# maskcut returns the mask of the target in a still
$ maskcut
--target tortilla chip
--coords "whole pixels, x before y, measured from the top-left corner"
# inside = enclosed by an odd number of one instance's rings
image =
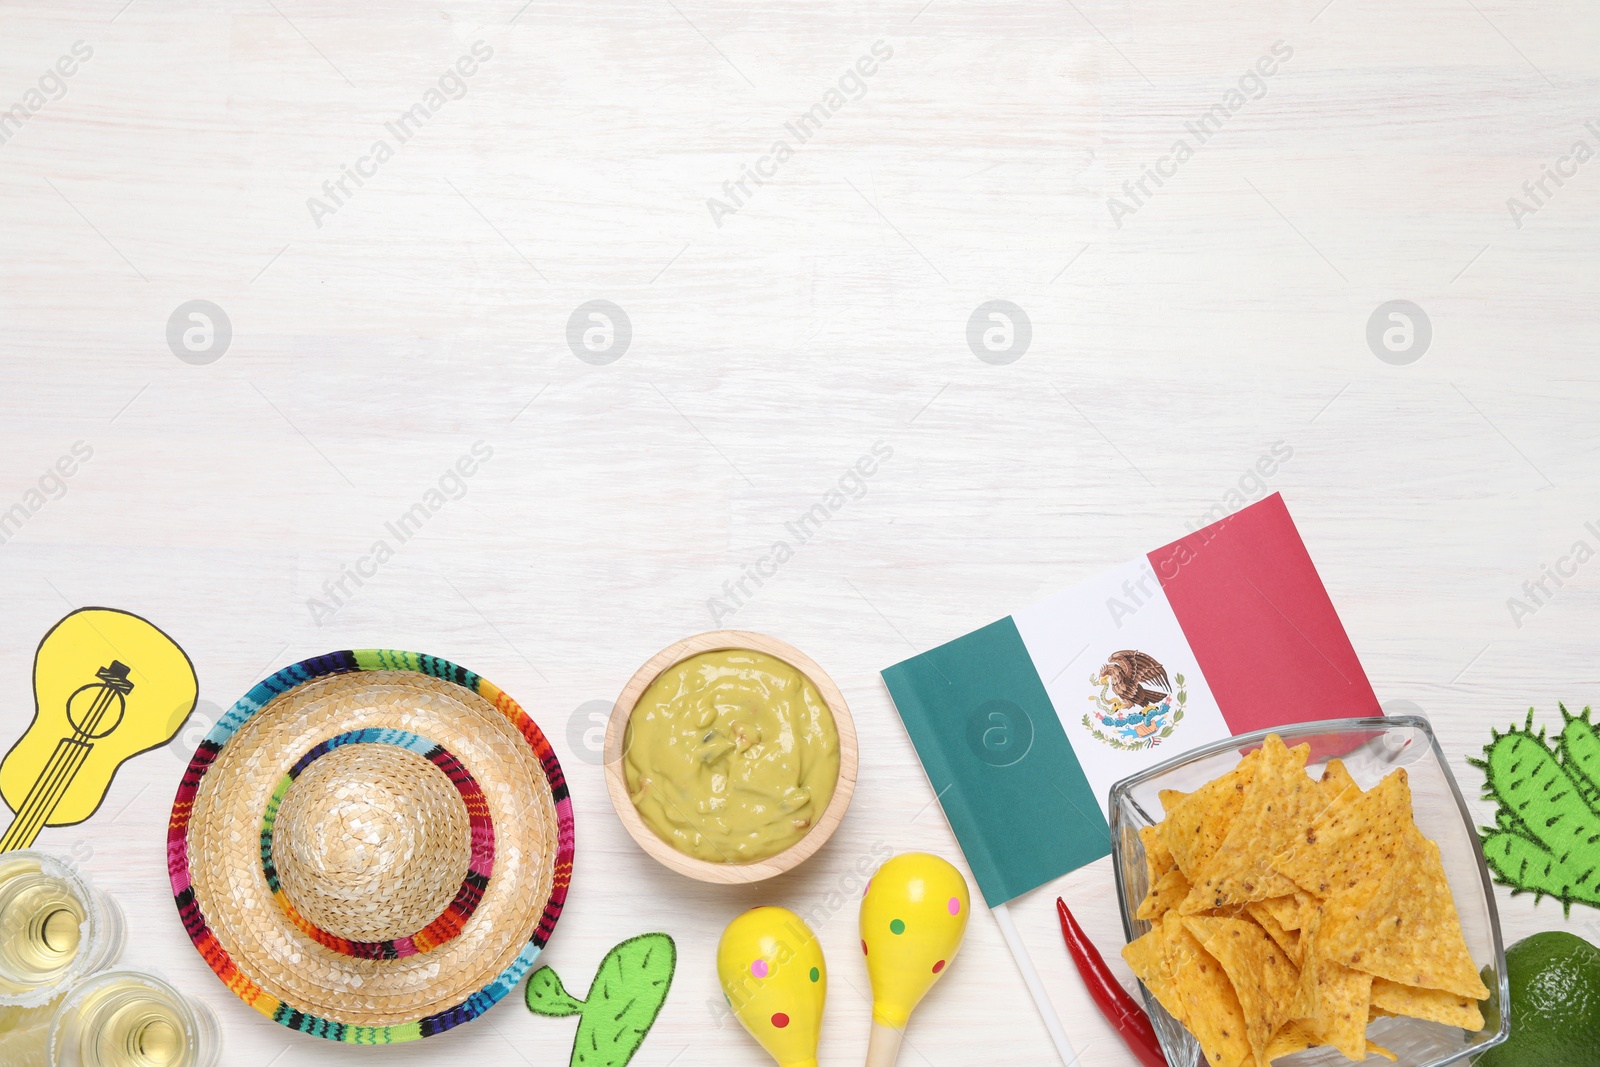
[[[1182,999],[1166,965],[1169,948],[1170,927],[1157,923],[1141,937],[1124,946],[1121,955],[1135,975],[1150,991],[1167,1011],[1180,1022],[1184,1022]]]
[[[1179,790],[1163,789],[1158,794],[1165,817],[1170,815],[1181,802],[1190,795]]]
[[[1140,919],[1156,920],[1174,907],[1188,895],[1191,888],[1182,871],[1174,867],[1152,885],[1146,897],[1137,910],[1136,917]]]
[[[1328,945],[1330,941],[1340,945],[1339,952],[1330,958],[1344,959],[1347,948],[1352,955],[1358,950],[1349,946],[1370,932],[1364,932],[1360,929],[1385,882],[1379,881],[1359,886],[1349,891],[1337,894],[1322,902],[1320,906],[1324,917],[1321,950],[1327,956],[1330,952]]]
[[[1392,1062],[1397,1062],[1398,1057],[1395,1053],[1383,1047],[1369,1041],[1366,1045],[1366,1050],[1368,1055],[1378,1055]]]
[[[1140,828],[1139,837],[1144,849],[1147,874],[1147,885],[1153,886],[1169,871],[1175,868],[1175,860],[1162,837],[1158,826],[1153,825]]]
[[[1253,903],[1250,910],[1254,916],[1259,908],[1270,914],[1279,927],[1287,931],[1299,930],[1301,923],[1301,910],[1298,898],[1292,895],[1274,897]]]
[[[1319,785],[1327,803],[1331,803],[1347,791],[1359,791],[1359,787],[1340,759],[1333,759],[1328,761],[1319,780]]]
[[[1186,926],[1184,919],[1175,912],[1168,912],[1162,923],[1171,929],[1167,962],[1179,987],[1184,1009],[1183,1021],[1197,1039],[1211,1067],[1250,1067],[1254,1062],[1245,1016],[1237,992],[1219,962],[1207,952]]]
[[[1297,889],[1294,895],[1295,900],[1299,910],[1299,928],[1303,929],[1305,924],[1309,921],[1313,913],[1320,908],[1320,900],[1312,894],[1302,889]],[[1291,928],[1285,923],[1286,929]]]
[[[1322,915],[1320,906],[1311,913],[1299,934],[1299,944],[1301,955],[1300,982],[1289,1006],[1289,1016],[1293,1019],[1315,1019],[1320,1013],[1319,976],[1322,962],[1316,951]]]
[[[1259,926],[1247,920],[1217,918],[1205,916],[1186,916],[1183,921],[1188,930],[1221,965],[1234,989],[1243,1013],[1248,1041],[1258,1063],[1266,1063],[1266,1049],[1273,1036],[1288,1018],[1288,1009],[1299,983],[1299,973],[1296,967]]]
[[[1319,899],[1304,890],[1297,888],[1292,895],[1285,897],[1270,898],[1259,903],[1268,909],[1274,917],[1285,930],[1294,931],[1302,929],[1312,913],[1320,904]]]
[[[1467,949],[1437,845],[1408,823],[1398,852],[1380,883],[1371,890],[1361,888],[1329,900],[1320,951],[1343,964],[1400,984],[1450,992],[1476,1000],[1489,996]]]
[[[1253,778],[1260,760],[1260,749],[1245,757],[1234,769],[1169,805],[1166,792],[1161,795],[1167,816],[1159,826],[1163,837],[1178,866],[1192,882],[1210,861],[1224,839],[1229,824],[1243,805],[1244,791]]]
[[[1295,964],[1298,968],[1302,962],[1299,933],[1284,929],[1262,902],[1253,902],[1246,905],[1246,912],[1261,927]]]
[[[1273,857],[1293,845],[1325,806],[1321,786],[1304,773],[1309,743],[1290,751],[1275,734],[1267,736],[1260,752],[1261,762],[1246,790],[1241,808],[1230,824],[1223,841],[1198,879],[1191,877],[1194,887],[1179,909],[1183,914],[1196,914],[1212,908],[1292,894],[1297,885],[1291,879],[1268,866]]]
[[[1296,839],[1273,859],[1272,866],[1305,890],[1321,898],[1375,883],[1391,865],[1401,848],[1407,830],[1414,829],[1408,780],[1404,769],[1397,769],[1366,793],[1345,793],[1326,807]]]
[[[1373,980],[1371,995],[1373,1008],[1395,1015],[1401,1015],[1432,1021],[1474,1032],[1483,1029],[1484,1021],[1478,1001],[1439,989],[1429,989],[1399,984],[1382,978]]]
[[[1317,989],[1316,1015],[1295,1020],[1319,1042],[1333,1046],[1350,1059],[1361,1060],[1367,1056],[1366,1031],[1372,976],[1326,959],[1315,961]]]
[[[1325,917],[1322,909],[1317,907],[1300,935],[1304,961],[1300,984],[1290,1007],[1290,1014],[1308,1034],[1320,1043],[1332,1045],[1348,1058],[1359,1060],[1366,1056],[1365,1028],[1368,1022],[1371,976],[1345,967],[1327,958],[1321,950],[1321,936]]]
[[[1315,1042],[1299,1025],[1291,1021],[1284,1024],[1274,1036],[1267,1046],[1265,1064],[1278,1058],[1296,1053],[1315,1046]]]

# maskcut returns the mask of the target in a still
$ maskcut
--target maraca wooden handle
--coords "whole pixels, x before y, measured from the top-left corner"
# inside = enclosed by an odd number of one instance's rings
[[[872,1025],[865,1067],[895,1067],[904,1032],[876,1021]]]

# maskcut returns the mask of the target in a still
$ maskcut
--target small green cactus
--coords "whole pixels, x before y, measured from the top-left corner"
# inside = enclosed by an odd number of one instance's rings
[[[1600,737],[1587,706],[1579,716],[1560,706],[1564,727],[1552,746],[1542,728],[1534,734],[1532,707],[1522,730],[1514,726],[1505,733],[1494,732],[1481,760],[1468,760],[1485,772],[1484,797],[1497,801],[1496,826],[1481,828],[1480,834],[1486,859],[1498,882],[1513,887],[1513,893],[1533,892],[1537,900],[1548,895],[1561,901],[1567,915],[1574,902],[1600,908]]]
[[[553,1017],[580,1015],[569,1067],[624,1067],[639,1049],[661,1009],[670,990],[676,962],[675,943],[665,933],[648,933],[629,939],[614,947],[603,960],[585,1001],[579,1001],[568,994],[554,971],[544,966],[529,977],[525,993],[526,1006],[536,1014]]]

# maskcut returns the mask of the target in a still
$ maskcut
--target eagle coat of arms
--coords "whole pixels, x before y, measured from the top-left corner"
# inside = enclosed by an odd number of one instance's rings
[[[1091,713],[1083,716],[1082,723],[1096,739],[1115,749],[1133,751],[1153,748],[1172,735],[1177,724],[1183,719],[1187,697],[1184,675],[1177,673],[1169,680],[1166,670],[1153,656],[1137,650],[1122,650],[1111,654],[1100,670],[1090,676],[1090,684],[1099,691],[1088,699],[1095,705]]]

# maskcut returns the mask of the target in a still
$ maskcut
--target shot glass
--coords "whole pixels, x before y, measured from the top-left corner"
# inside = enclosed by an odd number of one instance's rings
[[[102,972],[77,984],[60,1003],[49,1025],[49,1067],[214,1067],[220,1060],[220,1029],[215,1015],[201,1000],[185,995],[157,975],[118,968]]]
[[[125,922],[121,910],[107,894],[94,889],[71,865],[46,854],[29,850],[17,850],[0,854],[0,1030],[25,1028],[47,1018],[50,1005],[78,980],[114,964],[120,955],[125,942]]]

